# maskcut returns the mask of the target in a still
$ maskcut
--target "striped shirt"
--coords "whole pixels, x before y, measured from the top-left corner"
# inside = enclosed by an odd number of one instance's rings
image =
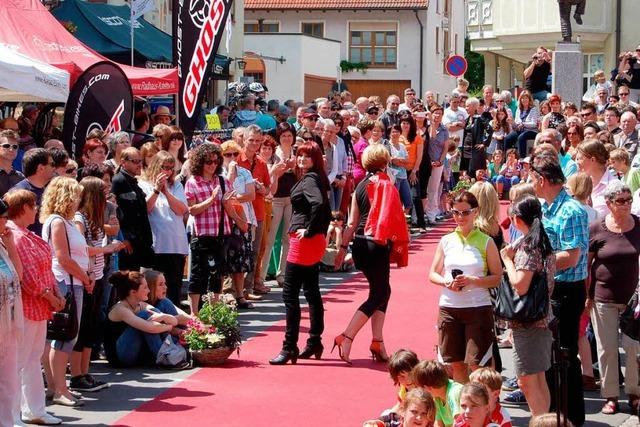
[[[543,225],[548,236],[552,247],[555,252],[576,249],[580,249],[579,259],[576,266],[562,270],[556,270],[555,282],[573,282],[586,279],[587,275],[587,259],[589,243],[589,230],[587,213],[580,203],[571,198],[563,188],[550,205],[545,200],[542,205]]]

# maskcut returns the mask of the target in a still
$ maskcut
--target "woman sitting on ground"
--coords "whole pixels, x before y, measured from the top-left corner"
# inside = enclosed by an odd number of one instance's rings
[[[179,325],[186,325],[187,323],[192,317],[171,301],[167,296],[167,292],[168,286],[164,274],[159,271],[151,269],[146,269],[143,273],[149,289],[148,303],[163,313],[175,316]]]
[[[133,271],[116,271],[109,280],[116,290],[118,301],[111,309],[108,315],[109,322],[107,327],[104,345],[107,358],[112,365],[127,367],[145,363],[158,364],[161,360],[163,347],[167,336],[178,324],[178,319],[172,315],[161,313],[154,307],[147,303],[150,291],[143,274]],[[177,368],[187,368],[186,362],[180,362],[173,367]]]

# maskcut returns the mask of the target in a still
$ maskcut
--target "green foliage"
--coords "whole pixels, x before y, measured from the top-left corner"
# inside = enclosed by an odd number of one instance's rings
[[[470,51],[470,41],[467,37],[465,40],[465,57],[468,63],[468,67],[464,77],[470,82],[469,92],[472,93],[481,89],[484,84],[485,79],[484,70],[484,58],[481,54]]]
[[[238,319],[238,313],[236,309],[223,302],[217,301],[212,303],[206,302],[200,311],[198,317],[203,323],[211,325],[215,328],[216,333],[224,337],[225,345],[232,348],[240,347],[241,341],[241,336]]]
[[[351,62],[350,62],[346,60],[342,60],[340,63],[340,67],[343,73],[344,72],[357,71],[361,71],[364,73],[367,68],[368,68],[368,64],[360,62],[359,63]]]

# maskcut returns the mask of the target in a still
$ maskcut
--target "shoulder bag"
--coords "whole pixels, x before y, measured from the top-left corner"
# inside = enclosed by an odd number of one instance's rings
[[[620,316],[620,328],[623,333],[634,340],[638,341],[640,338],[640,309],[638,305],[639,300],[638,289],[636,289],[622,314]]]
[[[221,201],[221,211],[219,227],[219,235],[223,242],[225,259],[230,252],[235,253],[241,251],[244,246],[244,238],[242,237],[242,233],[237,233],[233,232],[229,235],[225,236],[224,233],[225,207]],[[224,200],[225,190],[226,192],[224,178],[221,174],[219,177],[218,175],[222,196],[222,200]],[[232,228],[237,228],[237,226],[232,222]]]
[[[73,339],[77,336],[79,329],[77,314],[77,305],[73,290],[73,276],[69,273],[70,281],[70,285],[65,296],[65,307],[60,311],[54,312],[51,319],[47,321],[47,333],[46,337],[48,340],[69,341]],[[63,219],[63,226],[65,230],[65,234],[69,254],[71,257],[69,238],[66,229],[66,225]],[[49,225],[49,242],[51,240],[52,220]]]
[[[534,272],[528,292],[524,296],[519,296],[512,287],[505,272],[497,291],[497,296],[495,304],[494,313],[497,317],[508,320],[523,323],[529,323],[537,321],[544,318],[548,314],[549,302],[549,296],[546,272]]]

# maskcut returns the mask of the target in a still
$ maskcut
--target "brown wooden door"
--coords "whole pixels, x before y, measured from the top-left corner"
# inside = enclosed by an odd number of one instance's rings
[[[385,102],[387,97],[393,94],[398,95],[402,100],[405,88],[411,87],[411,80],[363,80],[351,79],[343,81],[351,93],[354,100],[362,96],[368,97],[376,95],[379,96],[383,103]]]
[[[311,102],[318,98],[323,97],[327,97],[329,93],[332,89],[335,79],[330,78],[306,74],[304,76],[304,102],[307,103]]]

